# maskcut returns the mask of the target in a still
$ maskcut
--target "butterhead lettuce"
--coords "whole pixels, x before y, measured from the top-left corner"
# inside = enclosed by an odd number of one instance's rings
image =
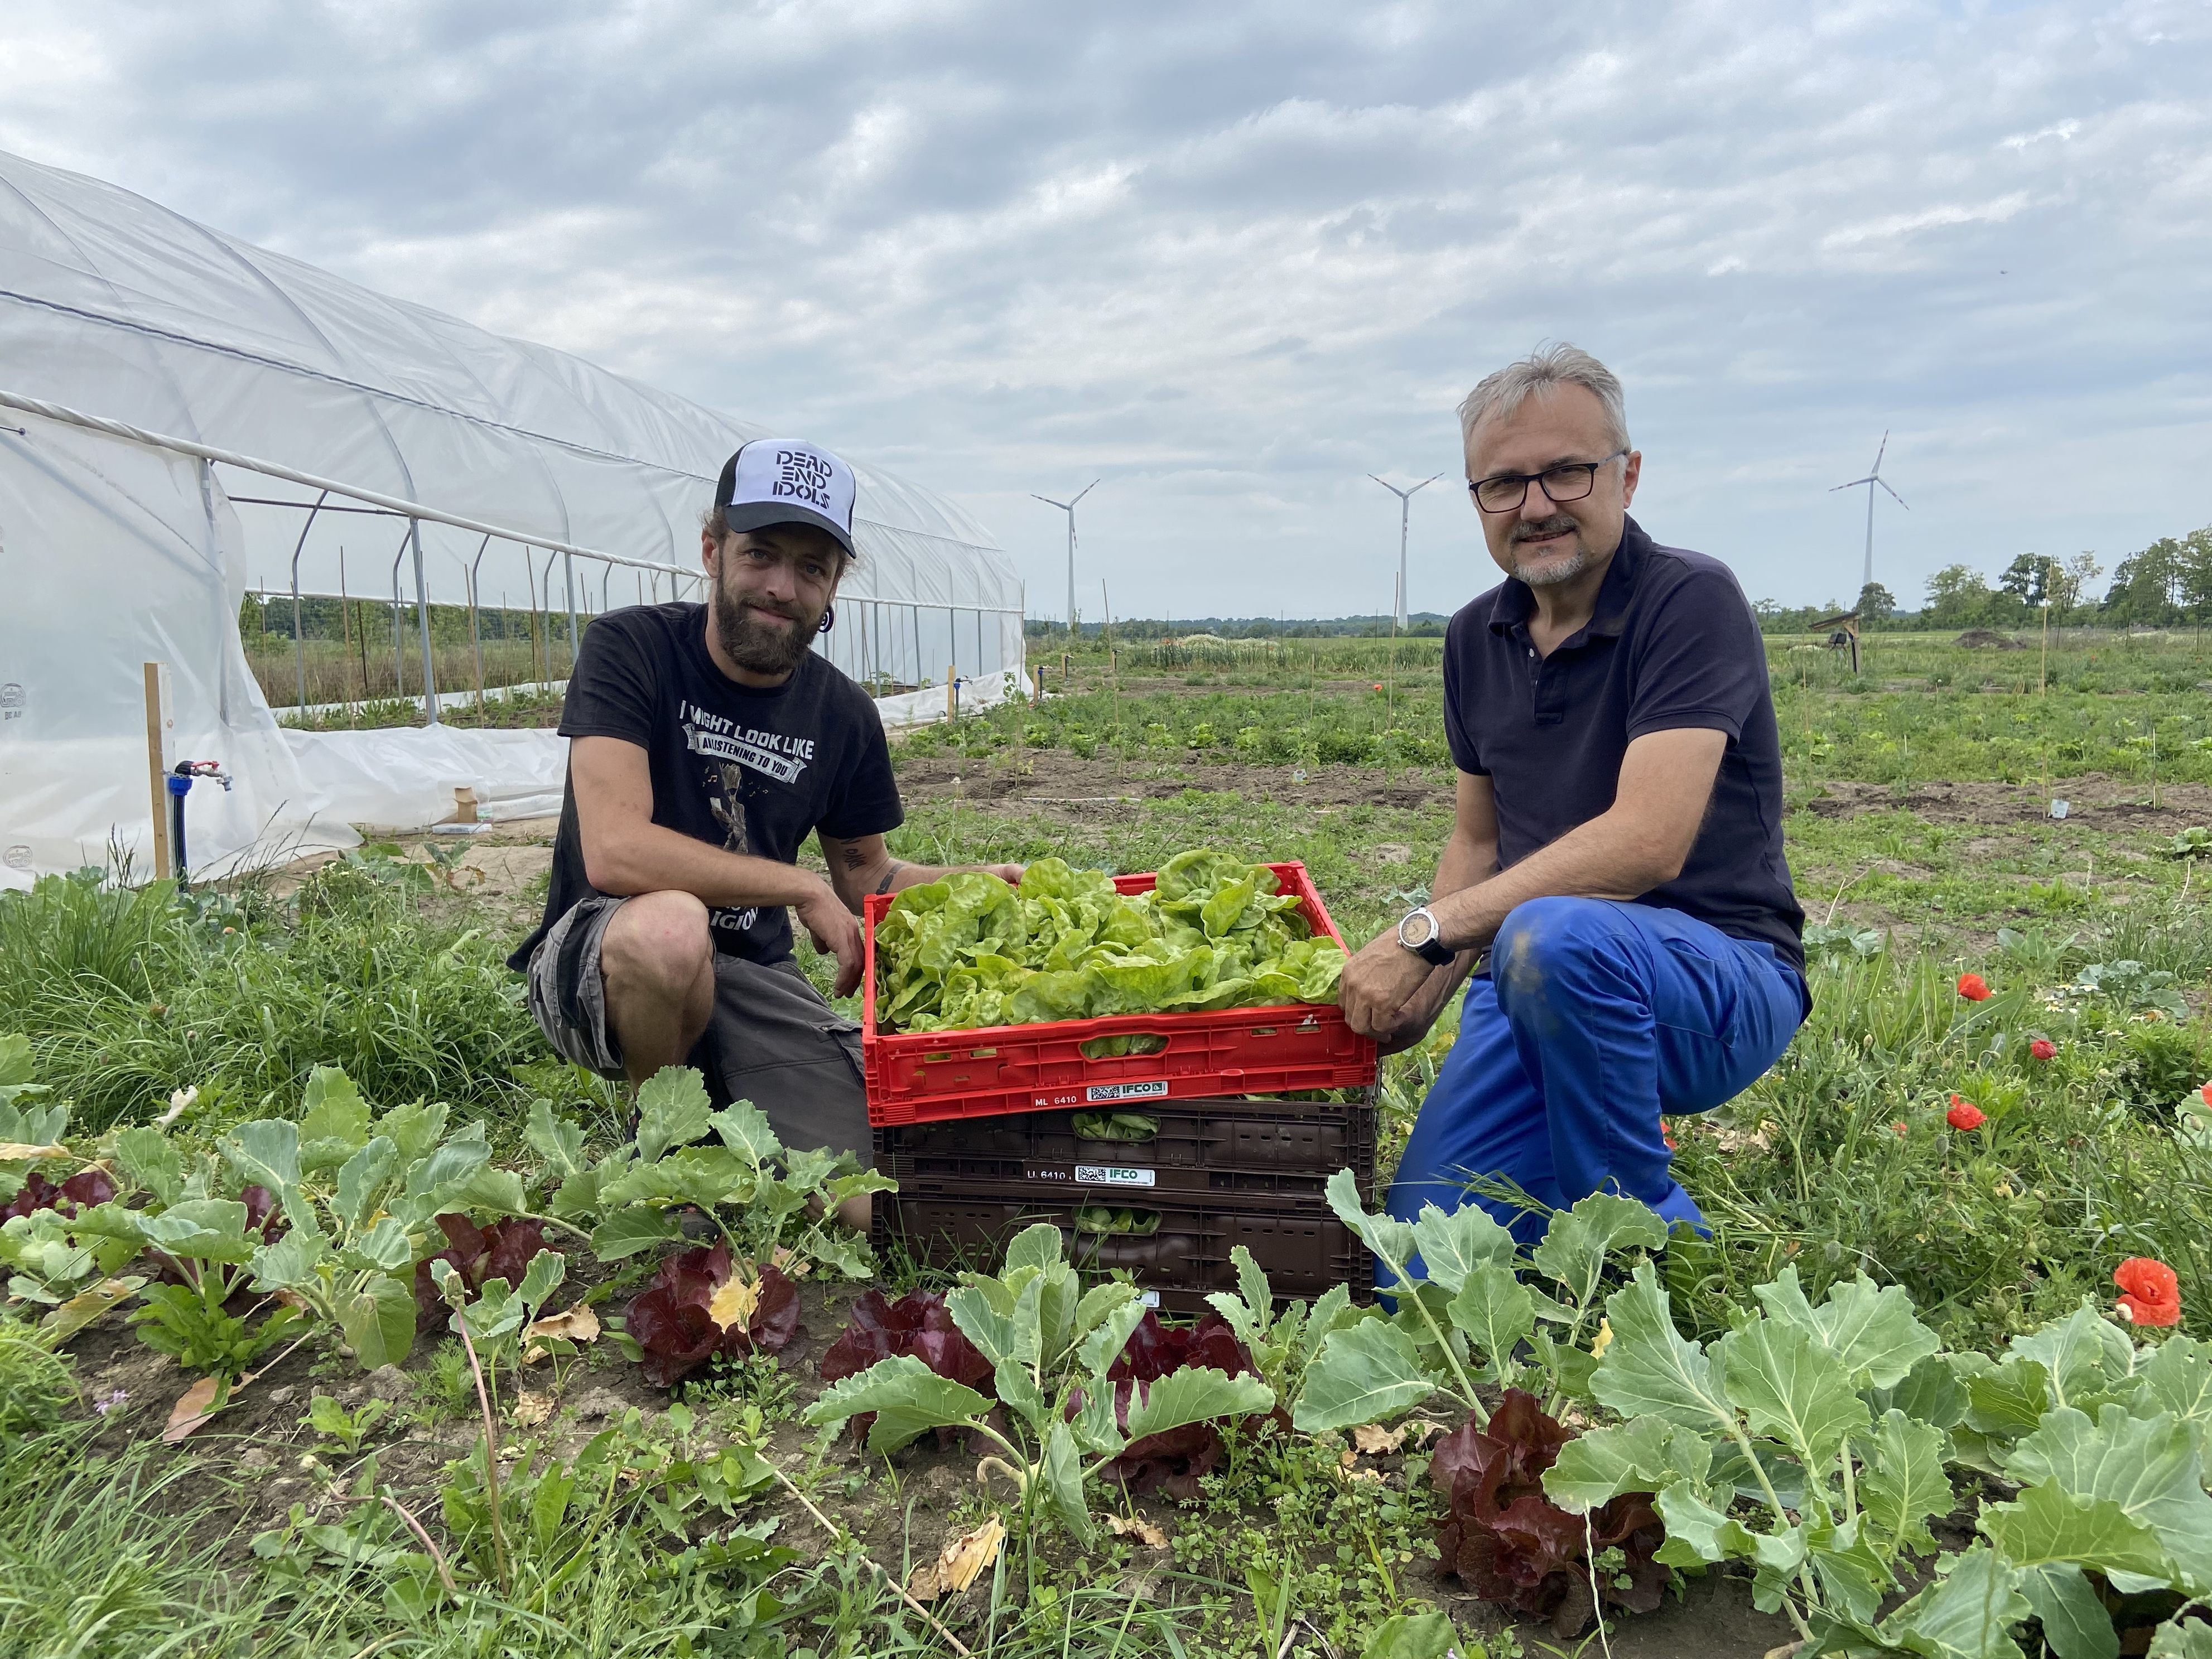
[[[1048,857],[1028,866],[1018,890],[988,872],[960,872],[899,893],[877,927],[876,1019],[886,1030],[930,1031],[1132,1014],[1335,1001],[1345,953],[1333,939],[1316,937],[1271,870],[1214,849],[1192,849],[1167,861],[1152,893],[1121,895],[1107,875]]]

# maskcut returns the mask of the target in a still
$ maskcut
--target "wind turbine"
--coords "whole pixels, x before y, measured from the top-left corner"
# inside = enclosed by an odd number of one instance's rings
[[[1069,501],[1062,502],[1032,493],[1033,498],[1060,509],[1067,514],[1068,526],[1067,564],[1067,630],[1072,641],[1075,634],[1076,619],[1074,564],[1076,546],[1075,507],[1101,480],[1094,479],[1091,484],[1085,487]]]
[[[1401,556],[1398,571],[1395,623],[1400,632],[1407,631],[1409,625],[1407,595],[1407,541],[1410,496],[1443,475],[1434,475],[1407,489],[1401,489],[1371,474],[1370,477],[1400,498],[1401,506]]]
[[[1900,507],[1911,510],[1888,483],[1881,477],[1879,470],[1886,448],[1888,433],[1885,431],[1874,464],[1867,477],[1832,488],[1831,493],[1865,485],[1868,489],[1867,523],[1865,561],[1861,592],[1875,580],[1872,558],[1875,495],[1875,485],[1890,494]]]

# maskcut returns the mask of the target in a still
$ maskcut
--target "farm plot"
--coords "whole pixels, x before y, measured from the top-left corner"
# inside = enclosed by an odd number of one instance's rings
[[[1602,1607],[1616,1654],[1754,1656],[1813,1634],[1832,1652],[2187,1652],[2205,1636],[2172,1620],[2209,1592],[2201,1455],[2212,1360],[2185,1335],[2212,1291],[2202,842],[2202,778],[2134,765],[2008,779],[2002,751],[1972,729],[1944,786],[1792,757],[1791,853],[1811,917],[1817,1014],[1780,1066],[1729,1109],[1672,1128],[1715,1237],[1664,1241],[1635,1206],[1579,1206],[1519,1261],[1475,1211],[1408,1233],[1334,1193],[1338,1212],[1387,1260],[1420,1252],[1428,1279],[1388,1317],[1328,1299],[1285,1313],[1251,1274],[1201,1327],[1164,1328],[1033,1234],[965,1284],[866,1253],[809,1210],[870,1177],[803,1153],[780,1159],[746,1114],[715,1115],[679,1074],[655,1083],[634,1147],[616,1091],[546,1060],[500,960],[533,902],[524,860],[374,848],[291,882],[191,898],[62,882],[0,904],[0,1030],[24,1034],[5,1057],[12,1317],[0,1342],[0,1635],[21,1651],[704,1653],[1416,1654],[1576,1651]],[[1305,862],[1355,943],[1425,887],[1449,806],[1417,666],[1343,649],[1311,685],[1092,684],[905,745],[901,854],[1152,868],[1187,846]],[[1449,1020],[1385,1074],[1386,1166],[1449,1040]],[[1815,732],[1841,732],[1887,691],[1810,687]],[[53,1353],[41,1321],[94,1318]]]

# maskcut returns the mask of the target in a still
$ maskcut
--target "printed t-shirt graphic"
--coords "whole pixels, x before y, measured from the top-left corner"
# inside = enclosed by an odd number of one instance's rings
[[[717,670],[705,647],[706,607],[682,604],[627,608],[593,621],[583,637],[559,728],[564,737],[611,736],[647,750],[656,823],[730,851],[792,863],[808,835],[817,830],[846,840],[893,829],[903,819],[880,720],[866,692],[819,654],[809,653],[783,686],[765,690],[739,686]],[[783,959],[792,951],[789,913],[777,906],[766,910],[726,907],[710,913],[717,948],[763,963]],[[524,964],[543,932],[576,902],[594,893],[584,873],[572,778],[562,810],[544,923],[512,960]]]
[[[723,849],[744,855],[752,851],[747,814],[745,777],[748,767],[779,784],[795,785],[813,757],[813,738],[793,738],[752,729],[736,731],[732,721],[686,702],[679,706],[686,748],[702,757],[710,811],[724,830]],[[750,930],[758,918],[757,908],[710,909],[710,927]]]

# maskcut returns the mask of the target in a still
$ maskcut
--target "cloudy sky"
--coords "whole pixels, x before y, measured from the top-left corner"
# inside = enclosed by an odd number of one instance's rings
[[[1827,493],[1866,470],[1884,429],[1903,512],[1884,499],[1876,526],[1876,574],[1910,601],[1938,565],[2095,548],[2105,560],[2212,520],[2212,12],[2199,0],[1839,3],[1127,3],[1085,8],[949,0],[647,0],[627,5],[559,0],[9,1],[0,19],[0,148],[110,179],[252,241],[881,463],[957,498],[989,525],[1025,573],[1033,615],[1065,606],[1063,519],[1031,499],[1104,480],[1083,508],[1079,605],[1095,618],[1103,577],[1117,615],[1376,612],[1390,602],[1398,504],[1364,476],[1446,477],[1413,506],[1412,605],[1448,610],[1493,581],[1460,477],[1453,404],[1480,375],[1549,337],[1587,346],[1621,374],[1645,468],[1638,516],[1658,537],[1725,556],[1753,596],[1809,604],[1856,591],[1865,493]]]

